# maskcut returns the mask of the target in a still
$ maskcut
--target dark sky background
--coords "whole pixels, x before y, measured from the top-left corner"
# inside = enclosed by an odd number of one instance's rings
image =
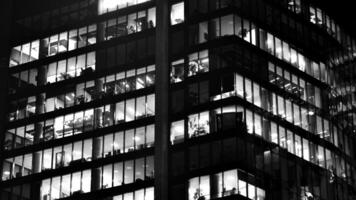
[[[321,2],[325,4],[326,6],[325,8],[330,14],[340,25],[346,29],[356,38],[356,0],[318,0]]]

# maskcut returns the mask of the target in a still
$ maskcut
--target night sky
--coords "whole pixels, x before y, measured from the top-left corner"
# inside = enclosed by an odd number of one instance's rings
[[[318,0],[326,4],[326,8],[328,12],[338,23],[348,31],[356,38],[356,0]]]

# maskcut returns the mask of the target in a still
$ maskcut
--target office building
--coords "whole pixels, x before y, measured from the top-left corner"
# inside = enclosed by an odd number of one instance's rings
[[[356,40],[330,14],[322,1],[312,0],[53,0],[7,0],[1,8],[9,11],[3,21],[10,26],[4,33],[0,65],[1,101],[0,146],[1,200],[155,200],[206,200],[210,199],[277,200],[356,200],[356,168],[355,145],[356,123],[355,74]]]

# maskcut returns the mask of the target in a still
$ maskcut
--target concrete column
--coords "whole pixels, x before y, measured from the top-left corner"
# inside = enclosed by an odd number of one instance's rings
[[[94,130],[97,129],[101,128],[102,126],[102,109],[97,108],[95,109],[94,110]]]
[[[93,191],[100,190],[101,188],[101,168],[94,168],[93,170],[92,168],[92,173],[91,186],[91,190]]]
[[[106,54],[104,50],[98,50],[100,51],[96,51],[96,71],[105,70],[106,68]],[[105,38],[105,34],[104,25],[101,23],[99,23],[97,27],[97,41],[99,42],[103,42]]]
[[[96,138],[93,139],[93,151],[92,156],[93,160],[95,160],[101,157],[102,142],[101,138],[96,137]]]
[[[96,168],[92,169],[91,187],[93,191],[98,190],[101,188],[101,169],[99,168]],[[93,144],[92,148],[93,150],[92,155],[92,159],[95,160],[101,158],[102,154],[102,142],[101,138],[94,138],[93,140]],[[102,121],[103,114],[102,109],[95,109],[94,112],[94,130],[99,128],[103,126]],[[95,93],[94,98],[97,99],[101,98],[102,93],[103,89],[103,84],[102,80],[96,78],[95,83]]]
[[[45,110],[45,94],[40,94],[36,95],[36,115],[43,114]],[[38,144],[40,141],[41,136],[42,138],[44,137],[44,133],[43,129],[44,129],[43,123],[39,122],[37,123],[35,123],[34,141],[34,144]]]
[[[103,80],[99,79],[95,79],[95,93],[94,98],[97,99],[102,98],[103,93],[104,89],[104,84]]]
[[[111,104],[110,109],[109,119],[110,119],[108,123],[109,123],[110,126],[112,126],[114,122],[114,118],[115,108],[115,104]]]
[[[40,154],[42,153],[38,152],[34,152],[36,153],[33,153],[33,161],[32,159],[33,165],[33,173],[39,173],[41,170],[41,156]]]
[[[271,96],[269,95],[267,90],[263,89],[261,92],[261,99],[262,99],[261,103],[261,107],[267,110],[270,110],[271,105],[270,102],[272,102],[269,97]]]
[[[40,60],[41,58],[45,58],[47,56],[48,52],[48,46],[49,44],[47,40],[40,40],[39,56]]]
[[[38,74],[36,79],[37,81],[38,86],[42,86],[46,84],[47,82],[47,75],[48,71],[46,66],[42,66],[38,68]]]
[[[269,121],[265,119],[263,119],[262,124],[263,133],[261,134],[263,134],[263,138],[268,139],[266,140],[271,140],[270,125]]]
[[[38,115],[45,113],[45,101],[46,97],[44,93],[40,94],[36,94],[36,108],[35,112],[37,116]],[[36,78],[37,84],[37,86],[42,86],[46,84],[47,82],[47,68],[44,66],[42,66],[38,68],[38,73]],[[44,135],[44,128],[43,123],[39,122],[35,123],[34,144],[38,144],[40,142],[40,138],[45,136]],[[41,170],[41,153],[35,152],[31,155],[33,155],[32,165],[33,169],[33,173],[39,173]],[[34,199],[40,197],[40,193],[41,183],[40,181],[32,183],[31,186],[31,194]]]
[[[170,130],[169,125],[169,89],[170,79],[169,74],[170,70],[169,59],[169,30],[170,12],[169,1],[165,0],[156,0],[156,6],[156,44],[155,48],[156,68],[155,100],[156,108],[155,118],[155,200],[165,200],[169,199],[168,165],[169,163],[168,157],[169,137]]]
[[[95,168],[91,170],[92,172],[91,185],[92,191],[99,190],[101,187],[101,168]],[[101,156],[102,151],[101,150],[102,140],[99,138],[94,138],[93,141],[93,146],[92,159],[95,160],[100,158]]]
[[[45,94],[37,94],[36,97],[36,108],[35,112],[37,116],[38,115],[45,113]],[[36,78],[37,84],[38,86],[42,86],[46,84],[47,78],[47,69],[45,66],[41,66],[38,70],[38,73]],[[38,143],[41,137],[42,135],[43,137],[43,124],[41,123],[37,123],[36,122],[35,127],[34,144]]]
[[[103,23],[99,23],[97,27],[98,27],[97,30],[97,34],[98,42],[103,42],[105,39],[105,30],[104,30],[105,28]]]

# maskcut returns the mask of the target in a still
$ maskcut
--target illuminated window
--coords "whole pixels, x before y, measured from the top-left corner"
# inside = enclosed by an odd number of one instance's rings
[[[190,137],[196,137],[208,134],[210,129],[209,126],[210,122],[209,117],[209,113],[208,111],[196,114],[194,114],[189,116],[188,127],[188,132]]]
[[[189,55],[189,61],[188,76],[192,76],[196,75],[200,73],[204,73],[209,71],[209,54],[208,50],[203,50],[205,51],[202,51],[195,53]]]
[[[98,11],[99,15],[102,14],[124,8],[131,6],[140,4],[146,2],[151,1],[149,0],[100,0],[99,2]]]
[[[179,120],[181,121],[173,122],[171,125],[171,143],[174,144],[185,141],[184,140],[184,120]]]
[[[174,25],[184,22],[184,2],[182,2],[172,5],[171,10],[171,25]]]
[[[171,67],[171,82],[174,83],[180,82],[184,80],[184,59],[182,59],[172,62]]]
[[[210,177],[208,176],[200,176],[202,177],[193,178],[189,180],[189,200],[206,199],[210,199]]]
[[[15,47],[12,49],[10,57],[10,61],[9,65],[10,67],[25,63],[36,60],[38,60],[39,56],[39,40],[37,40],[32,42]]]

